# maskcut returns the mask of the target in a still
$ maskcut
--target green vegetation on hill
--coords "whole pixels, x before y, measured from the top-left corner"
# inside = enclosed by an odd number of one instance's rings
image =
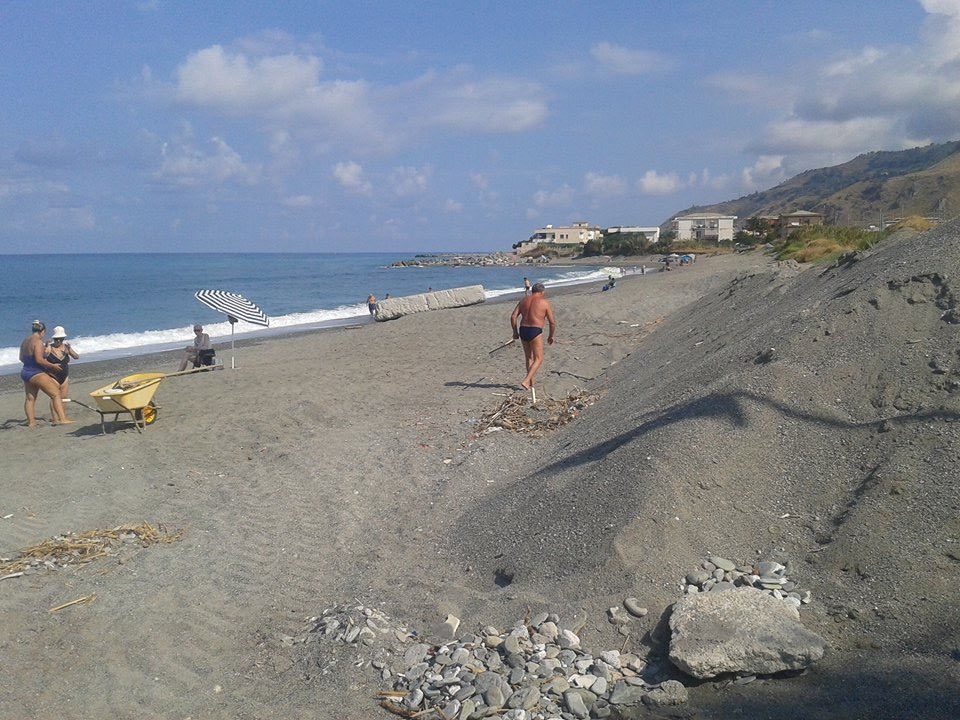
[[[784,240],[773,243],[778,260],[794,259],[798,262],[829,262],[848,252],[868,249],[898,230],[907,227],[921,232],[930,229],[932,224],[922,218],[914,216],[906,219],[881,231],[837,226],[809,226],[794,231]]]

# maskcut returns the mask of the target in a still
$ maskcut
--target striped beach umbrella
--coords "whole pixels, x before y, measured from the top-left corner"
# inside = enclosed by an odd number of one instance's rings
[[[219,312],[226,314],[231,326],[231,368],[235,368],[234,353],[234,328],[238,320],[261,326],[269,326],[269,319],[259,307],[239,294],[218,290],[200,290],[195,293],[195,298],[209,307]]]

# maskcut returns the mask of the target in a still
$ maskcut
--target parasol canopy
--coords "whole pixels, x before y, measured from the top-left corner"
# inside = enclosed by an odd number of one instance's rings
[[[236,323],[241,320],[252,324],[263,326],[269,326],[269,319],[258,306],[239,294],[218,290],[200,290],[195,293],[195,298],[212,309],[226,314],[231,326],[231,368],[235,368],[234,353],[234,328]]]

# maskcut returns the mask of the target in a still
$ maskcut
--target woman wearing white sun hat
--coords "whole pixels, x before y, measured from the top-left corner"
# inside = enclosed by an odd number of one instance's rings
[[[56,326],[53,330],[50,342],[45,345],[44,357],[47,361],[59,366],[59,371],[50,373],[59,384],[61,400],[67,400],[69,389],[69,365],[70,359],[79,359],[79,355],[67,341],[64,326]],[[51,399],[51,412],[53,412],[53,403]]]

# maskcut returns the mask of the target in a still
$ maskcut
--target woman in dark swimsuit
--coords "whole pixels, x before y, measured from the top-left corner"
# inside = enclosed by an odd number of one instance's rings
[[[56,326],[53,331],[51,341],[45,347],[44,359],[60,367],[58,372],[54,374],[54,379],[59,383],[59,395],[62,401],[67,399],[69,390],[69,363],[71,359],[79,359],[79,355],[66,340],[66,334],[63,326]],[[51,414],[54,413],[53,403],[51,400]]]
[[[59,372],[60,366],[50,362],[43,357],[44,346],[42,338],[45,332],[45,325],[39,321],[34,321],[31,335],[21,343],[19,357],[23,365],[20,375],[24,385],[26,396],[24,406],[28,427],[36,426],[35,407],[38,392],[43,391],[51,398],[52,420],[54,424],[65,424],[71,422],[66,418],[59,392],[59,383],[46,371]]]

